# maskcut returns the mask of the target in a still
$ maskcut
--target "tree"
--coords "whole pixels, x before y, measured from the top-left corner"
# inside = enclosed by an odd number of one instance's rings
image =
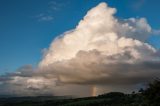
[[[139,91],[137,92],[141,93],[145,92],[144,91],[143,87],[142,89],[141,87]]]
[[[151,83],[149,84],[147,89],[145,90],[144,90],[143,94],[147,101],[151,106],[160,106],[160,79],[157,79],[155,80]]]

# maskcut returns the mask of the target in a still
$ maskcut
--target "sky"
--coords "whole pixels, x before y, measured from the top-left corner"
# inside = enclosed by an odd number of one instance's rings
[[[0,55],[0,73],[4,74],[2,73],[13,71],[18,68],[24,65],[29,64],[36,66],[41,59],[42,55],[43,49],[48,47],[52,40],[57,36],[64,33],[66,31],[75,28],[79,21],[85,15],[87,11],[101,2],[106,2],[112,7],[116,7],[118,11],[115,15],[120,18],[139,17],[145,17],[150,25],[155,29],[160,29],[160,22],[159,17],[160,19],[160,14],[158,14],[160,9],[159,4],[160,4],[159,0],[133,0],[135,1],[127,0],[33,0],[27,0],[23,1],[19,0],[0,0],[0,46],[1,50]],[[160,36],[156,36],[151,38],[152,39],[148,41],[157,48],[160,48]]]
[[[51,92],[56,95],[67,95],[72,92],[75,95],[80,94],[84,91],[90,91],[92,95],[98,94],[113,90],[117,85],[119,89],[114,90],[130,91],[142,86],[145,82],[150,80],[154,77],[160,75],[159,69],[160,59],[159,60],[160,52],[159,54],[160,44],[160,16],[159,12],[160,8],[159,6],[160,2],[159,0],[93,0],[30,0],[25,1],[17,0],[12,1],[10,0],[0,0],[0,46],[1,50],[0,55],[0,72],[1,76],[0,78],[1,94],[26,95],[32,95],[51,94]],[[77,89],[82,89],[81,92],[74,90]],[[142,69],[147,70],[147,72],[143,71],[139,71]],[[112,64],[114,68],[109,68]],[[85,73],[89,76],[84,77]],[[124,89],[128,86],[129,90]],[[80,96],[86,96],[85,93]],[[89,55],[90,59],[86,59]],[[72,90],[69,88],[75,88]],[[16,92],[20,90],[22,92]]]

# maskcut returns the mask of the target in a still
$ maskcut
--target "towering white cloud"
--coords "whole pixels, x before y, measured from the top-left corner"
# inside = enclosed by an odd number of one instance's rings
[[[117,9],[108,7],[106,3],[100,3],[98,6],[90,10],[84,18],[84,19],[80,21],[77,27],[73,30],[66,33],[62,36],[54,40],[40,64],[40,67],[46,66],[58,61],[68,60],[74,58],[79,51],[83,51],[87,52],[90,51],[95,50],[99,52],[104,55],[109,56],[120,54],[122,55],[127,52],[130,52],[131,56],[132,56],[136,59],[145,59],[142,57],[147,57],[151,54],[155,52],[154,48],[153,48],[149,45],[143,42],[147,39],[147,38],[150,32],[151,32],[151,28],[148,24],[145,18],[136,19],[134,18],[127,19],[123,20],[119,20],[114,17],[113,15],[115,14],[116,10]]]
[[[117,9],[109,7],[106,3],[102,3],[88,11],[86,15],[73,30],[69,31],[58,37],[52,42],[49,48],[46,52],[36,71],[33,71],[31,75],[29,73],[26,78],[22,74],[26,72],[22,72],[11,76],[15,79],[9,81],[10,83],[17,82],[20,78],[23,84],[19,84],[29,90],[33,91],[44,93],[52,92],[56,95],[69,95],[73,94],[78,95],[89,95],[84,91],[90,91],[90,94],[94,95],[108,91],[114,86],[115,90],[119,89],[126,91],[122,88],[128,87],[127,91],[134,89],[139,85],[156,77],[160,75],[159,68],[160,70],[160,60],[157,55],[157,50],[147,43],[144,43],[149,36],[152,30],[150,26],[145,18],[134,18],[124,19],[118,20],[114,15]]]
[[[157,57],[153,56],[156,52],[155,48],[144,42],[149,36],[152,30],[150,26],[145,18],[141,18],[137,19],[135,18],[131,18],[122,20],[116,19],[114,15],[117,9],[108,7],[106,3],[101,3],[89,11],[88,11],[85,17],[79,23],[74,30],[69,31],[65,33],[61,36],[57,38],[53,41],[41,62],[39,66],[41,70],[47,71],[51,74],[55,74],[61,83],[84,84],[88,84],[99,85],[103,84],[108,85],[113,84],[111,85],[124,84],[131,84],[135,85],[144,82],[149,79],[153,77],[152,74],[160,75],[158,69],[153,69],[145,65],[148,63],[154,62]],[[146,73],[145,70],[149,70]]]

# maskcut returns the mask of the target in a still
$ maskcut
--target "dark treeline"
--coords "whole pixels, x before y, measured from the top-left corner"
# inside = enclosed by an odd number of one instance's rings
[[[160,80],[158,79],[157,79],[152,82],[153,83],[148,84],[148,87],[144,89],[140,89],[139,92],[134,92],[131,94],[126,94],[119,92],[112,92],[100,95],[96,97],[77,98],[75,99],[58,98],[58,99],[55,97],[34,97],[10,98],[0,98],[0,106],[160,106]]]

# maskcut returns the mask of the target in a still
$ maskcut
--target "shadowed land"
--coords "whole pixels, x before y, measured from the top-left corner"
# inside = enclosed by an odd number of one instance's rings
[[[112,92],[100,95],[94,97],[76,98],[67,97],[47,96],[28,97],[6,97],[0,98],[0,106],[160,106],[160,81],[158,78],[151,83],[147,85],[149,86],[145,89],[146,90],[140,89],[138,93],[132,92],[132,94],[126,94],[119,92]]]

